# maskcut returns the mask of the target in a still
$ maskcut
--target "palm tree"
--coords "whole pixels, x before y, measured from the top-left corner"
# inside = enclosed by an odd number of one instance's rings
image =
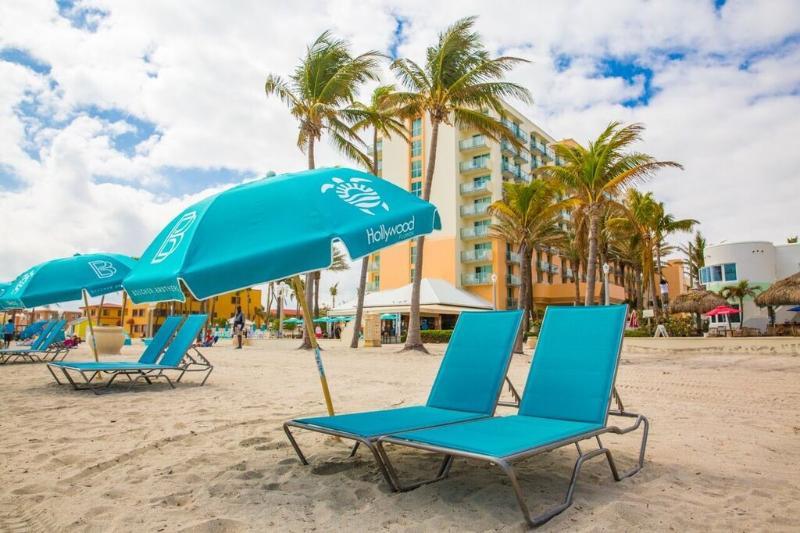
[[[566,163],[562,166],[547,165],[535,171],[554,180],[565,189],[575,210],[583,212],[588,222],[587,282],[585,305],[593,305],[597,268],[599,223],[607,204],[616,202],[621,192],[633,185],[653,176],[656,171],[665,167],[682,168],[680,164],[669,161],[659,161],[644,152],[627,152],[632,144],[640,140],[645,127],[639,123],[625,126],[613,121],[586,149],[576,143],[558,143],[554,145],[555,154]]]
[[[761,289],[757,286],[751,285],[748,280],[740,280],[737,284],[724,287],[719,292],[720,296],[728,300],[736,300],[739,304],[739,317],[740,329],[742,328],[744,321],[744,309],[743,304],[746,297],[754,298]]]
[[[689,242],[684,246],[680,246],[679,249],[686,257],[687,267],[688,265],[690,279],[694,287],[700,287],[700,277],[699,272],[705,265],[705,254],[706,240],[698,230],[694,236],[693,240]]]
[[[329,287],[329,292],[331,296],[332,300],[331,309],[335,308],[336,306],[336,298],[338,294],[338,288],[339,282],[336,283]]]
[[[344,111],[344,115],[351,123],[353,131],[372,130],[372,157],[368,167],[371,173],[377,176],[378,172],[378,148],[379,136],[386,137],[397,135],[408,142],[407,131],[403,123],[397,119],[397,108],[393,98],[396,88],[392,85],[383,85],[377,87],[373,92],[368,105],[356,102],[349,108]],[[357,299],[357,307],[354,325],[354,333],[351,342],[351,348],[358,348],[359,334],[363,317],[363,311],[369,256],[365,256],[362,260]]]
[[[580,267],[583,260],[582,253],[585,249],[580,241],[580,238],[575,229],[574,224],[570,224],[561,234],[561,238],[557,245],[562,253],[562,257],[566,258],[569,262],[572,273],[572,280],[574,284],[575,292],[574,306],[581,306],[580,293]]]
[[[522,282],[518,307],[525,310],[521,333],[517,338],[516,352],[522,352],[522,333],[529,330],[532,308],[533,282],[531,272],[533,253],[536,247],[554,245],[559,243],[562,237],[559,225],[564,204],[557,201],[557,191],[546,181],[536,180],[529,183],[504,183],[504,199],[496,201],[489,206],[489,211],[498,221],[491,226],[491,232],[494,236],[516,246],[521,260],[521,274]]]
[[[515,137],[501,121],[483,111],[489,109],[501,117],[505,115],[502,98],[513,97],[529,103],[531,98],[528,90],[517,84],[504,81],[503,76],[524,59],[506,56],[491,58],[480,37],[473,29],[475,17],[460,19],[439,35],[437,43],[427,49],[425,65],[421,66],[409,59],[403,58],[395,60],[390,66],[406,89],[395,96],[402,117],[418,117],[427,115],[431,124],[430,148],[422,194],[424,200],[429,201],[436,161],[439,128],[441,124],[472,127],[493,140],[505,137],[517,144]],[[404,350],[425,350],[421,340],[419,307],[424,251],[424,237],[418,237],[416,245],[415,271],[412,287],[409,327]]]
[[[325,270],[333,272],[339,272],[349,270],[350,267],[345,254],[339,246],[334,246],[331,265]],[[313,288],[313,299],[314,303],[313,312],[314,316],[320,316],[319,297],[321,274],[320,270],[313,273],[313,279],[314,283]]]
[[[787,243],[790,244],[794,244],[798,243],[798,236],[794,236],[792,237],[788,237],[787,239]]]
[[[667,213],[663,202],[658,202],[654,215],[654,233],[655,240],[654,244],[657,267],[657,271],[660,277],[662,274],[662,257],[668,253],[670,249],[675,249],[665,244],[666,238],[673,233],[682,232],[690,232],[699,221],[692,219],[677,219],[672,213]],[[663,303],[659,298],[659,307],[663,307]]]
[[[265,91],[268,96],[276,96],[284,102],[300,125],[296,145],[307,154],[309,169],[315,169],[315,144],[321,139],[323,132],[327,134],[338,150],[354,160],[365,162],[369,159],[363,149],[363,143],[353,129],[342,120],[341,110],[354,102],[358,88],[366,81],[376,79],[380,54],[374,50],[354,57],[351,53],[349,44],[345,41],[334,37],[326,30],[307,49],[305,55],[287,80],[275,74],[269,74],[265,84]],[[306,293],[306,307],[311,310],[313,305],[313,293],[309,289]],[[314,276],[310,272],[305,279],[305,287],[313,287]],[[311,349],[310,339],[304,335],[303,348]]]

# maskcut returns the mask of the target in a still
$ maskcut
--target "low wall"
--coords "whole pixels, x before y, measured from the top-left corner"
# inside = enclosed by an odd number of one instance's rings
[[[654,353],[658,354],[677,353],[684,353],[689,354],[698,353],[743,354],[763,354],[767,355],[776,354],[796,356],[800,354],[800,337],[719,337],[701,338],[697,337],[689,338],[682,337],[660,338],[626,337],[623,343],[623,353]]]

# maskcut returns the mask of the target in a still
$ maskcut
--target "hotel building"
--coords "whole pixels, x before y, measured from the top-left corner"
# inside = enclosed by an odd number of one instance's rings
[[[504,182],[530,182],[532,170],[544,165],[559,164],[551,146],[555,141],[551,136],[511,106],[506,105],[504,123],[526,149],[520,150],[507,140],[494,141],[472,129],[440,124],[436,162],[430,200],[438,208],[443,228],[426,238],[422,277],[441,279],[491,302],[499,309],[516,308],[521,284],[520,257],[509,243],[491,236],[490,227],[493,221],[487,209],[492,202],[502,199]],[[430,149],[431,122],[425,117],[409,120],[410,144],[400,137],[382,138],[378,148],[378,168],[381,176],[421,197]],[[535,304],[572,304],[575,298],[573,268],[556,248],[544,247],[535,251],[532,268]],[[396,245],[371,256],[368,273],[367,291],[390,290],[407,284],[413,279],[416,244],[415,240]],[[623,301],[624,295],[618,269],[613,269],[609,293],[612,302]],[[599,296],[602,277],[598,276],[595,295]],[[581,284],[580,293],[585,295],[585,285]]]

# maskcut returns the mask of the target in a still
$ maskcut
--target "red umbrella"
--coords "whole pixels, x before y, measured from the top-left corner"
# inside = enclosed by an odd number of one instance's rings
[[[722,305],[715,308],[706,313],[707,316],[728,315],[735,314],[739,313],[739,310],[731,307]]]

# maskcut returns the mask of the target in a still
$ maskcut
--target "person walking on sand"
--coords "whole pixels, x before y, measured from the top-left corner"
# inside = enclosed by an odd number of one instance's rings
[[[242,338],[245,321],[241,306],[237,306],[237,310],[235,315],[233,324],[234,332],[236,336],[238,341],[238,346],[234,349],[242,349],[242,345],[243,341]]]
[[[3,326],[3,334],[4,348],[8,349],[13,338],[14,332],[14,324],[13,319],[9,319],[7,323]]]

